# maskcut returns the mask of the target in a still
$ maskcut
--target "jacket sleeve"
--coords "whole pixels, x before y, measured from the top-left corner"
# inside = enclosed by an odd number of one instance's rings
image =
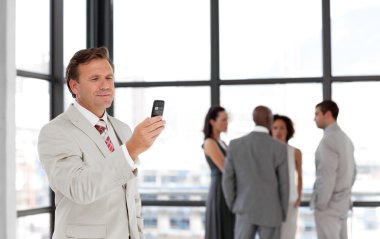
[[[335,185],[337,175],[338,161],[339,160],[337,151],[335,150],[336,144],[332,138],[326,138],[321,142],[320,149],[318,153],[320,154],[320,159],[317,166],[317,175],[314,187],[315,194],[314,197],[315,208],[319,210],[324,210],[328,208],[328,203],[332,196]]]
[[[128,220],[130,232],[130,238],[133,239],[142,239],[144,238],[143,227],[143,220],[141,210],[141,200],[140,195],[138,189],[138,179],[136,178],[134,179],[129,181],[126,185],[126,194],[127,200],[128,216],[129,220]]]
[[[130,180],[136,177],[128,164],[124,158],[121,150],[115,150],[111,155],[109,160],[104,159],[99,152],[99,163],[86,163],[84,159],[84,154],[77,141],[62,128],[57,125],[52,124],[48,124],[41,129],[38,142],[38,150],[40,159],[48,177],[51,188],[55,191],[58,191],[71,200],[79,204],[88,204],[95,201],[109,193],[116,188],[122,186]]]
[[[279,161],[279,165],[277,169],[277,170],[279,189],[280,200],[282,209],[282,213],[283,217],[282,220],[285,221],[287,216],[287,211],[289,200],[289,177],[288,162],[288,158],[287,147],[284,143],[284,145],[280,145],[279,154],[278,153]]]
[[[231,143],[228,151],[224,166],[224,171],[222,177],[222,186],[227,206],[229,207],[232,212],[233,210],[233,206],[235,202],[236,196],[236,177],[235,172],[234,161],[232,155],[232,153],[233,143]]]

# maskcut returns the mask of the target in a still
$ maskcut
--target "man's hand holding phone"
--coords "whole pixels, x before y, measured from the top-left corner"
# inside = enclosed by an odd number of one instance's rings
[[[127,149],[132,159],[135,160],[138,156],[140,154],[150,148],[156,139],[161,133],[164,130],[166,121],[162,119],[163,112],[164,108],[164,101],[160,100],[155,100],[153,104],[152,109],[151,118],[147,118],[136,126],[132,135],[129,140],[126,144]]]

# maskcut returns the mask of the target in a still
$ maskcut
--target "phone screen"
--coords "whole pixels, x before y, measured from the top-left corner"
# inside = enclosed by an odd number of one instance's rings
[[[152,108],[151,117],[152,117],[160,115],[162,116],[163,114],[165,102],[162,100],[154,100]]]

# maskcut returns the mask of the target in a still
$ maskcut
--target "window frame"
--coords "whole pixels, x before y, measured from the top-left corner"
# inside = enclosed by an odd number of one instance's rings
[[[323,73],[322,77],[291,78],[251,79],[220,80],[219,11],[219,0],[210,0],[210,31],[211,49],[210,54],[211,64],[210,79],[205,81],[141,82],[119,82],[115,83],[115,88],[141,87],[186,86],[209,86],[211,95],[211,105],[216,105],[220,103],[220,86],[225,85],[249,85],[272,84],[297,83],[322,83],[323,89],[323,99],[332,99],[332,82],[373,81],[380,81],[380,75],[368,76],[344,76],[336,77],[332,76],[331,41],[330,0],[322,0],[322,47]],[[17,69],[17,76],[43,80],[49,82],[50,86],[51,100],[50,104],[51,112],[50,119],[54,118],[64,111],[64,87],[65,89],[63,62],[64,57],[63,50],[63,0],[50,0],[51,8],[50,7],[51,24],[50,35],[51,47],[50,51],[51,57],[50,67],[52,72],[49,75]],[[113,55],[113,9],[112,0],[87,0],[87,47],[106,46],[109,48],[111,59]],[[193,201],[173,200],[169,201],[151,200],[142,200],[142,206],[205,207],[205,201]],[[54,194],[51,190],[51,206],[17,211],[17,218],[45,213],[50,213],[50,228],[52,233],[54,229]],[[354,207],[380,207],[380,201],[353,201]],[[305,200],[300,203],[302,207],[309,206],[309,201]],[[109,113],[113,116],[113,106],[111,106]]]

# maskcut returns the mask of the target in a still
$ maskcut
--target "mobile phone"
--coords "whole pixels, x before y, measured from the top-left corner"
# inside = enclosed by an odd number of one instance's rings
[[[165,102],[162,100],[154,100],[152,108],[151,117],[152,117],[160,115],[162,116],[163,114]]]

